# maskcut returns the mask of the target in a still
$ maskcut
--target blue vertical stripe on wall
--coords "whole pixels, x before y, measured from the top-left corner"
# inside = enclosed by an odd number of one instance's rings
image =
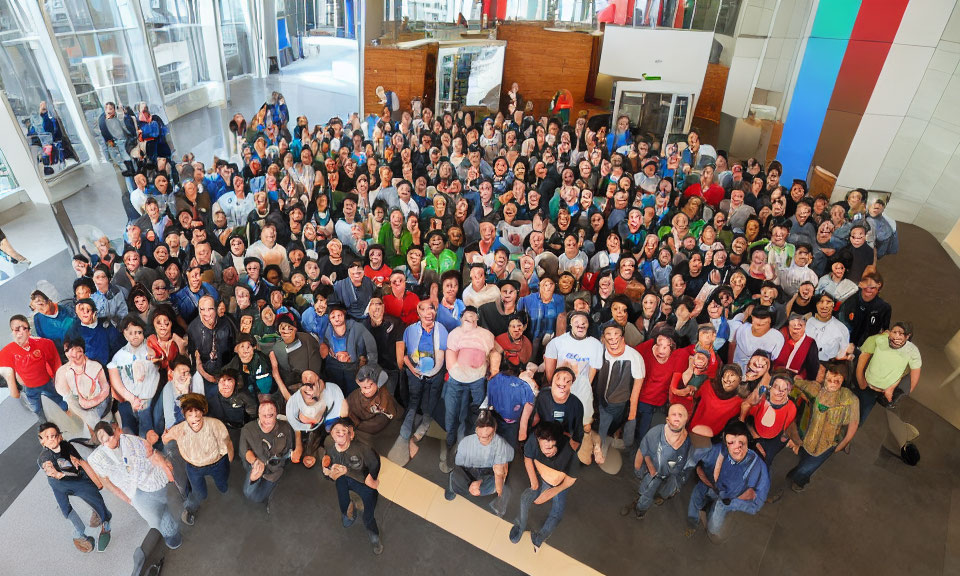
[[[820,0],[812,29],[803,57],[778,149],[778,159],[783,165],[784,171],[781,178],[787,184],[795,178],[806,179],[836,82],[850,36],[860,8],[861,0]]]

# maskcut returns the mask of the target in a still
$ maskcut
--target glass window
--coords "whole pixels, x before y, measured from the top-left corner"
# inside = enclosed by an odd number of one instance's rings
[[[1,150],[0,151],[0,198],[4,197],[19,189],[19,185],[8,164]]]
[[[196,0],[141,0],[144,21],[148,31],[148,40],[153,50],[155,59],[161,82],[161,88],[164,95],[169,96],[194,87],[210,80],[208,71],[201,24]]]
[[[27,137],[32,153],[41,165],[46,176],[52,176],[67,168],[89,160],[88,154],[81,143],[75,121],[65,103],[64,97],[58,86],[53,65],[41,48],[33,25],[27,14],[21,10],[20,6],[7,0],[0,0],[0,21],[3,21],[0,34],[0,87],[5,91],[16,118]]]
[[[248,17],[245,9],[246,3],[237,2],[230,0],[219,0],[221,22],[222,42],[228,80],[246,74],[253,74],[255,70],[252,43]]]

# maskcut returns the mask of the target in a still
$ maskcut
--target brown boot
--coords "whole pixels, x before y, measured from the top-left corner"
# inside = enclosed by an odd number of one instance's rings
[[[88,553],[94,550],[94,538],[87,536],[80,538],[75,538],[73,541],[76,548],[80,551],[84,553]]]

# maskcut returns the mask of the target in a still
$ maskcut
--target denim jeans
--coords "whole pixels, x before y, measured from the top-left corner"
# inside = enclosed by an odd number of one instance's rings
[[[356,376],[358,365],[356,362],[348,363],[342,363],[331,358],[327,358],[324,368],[324,378],[326,382],[334,382],[342,391],[345,398],[354,390],[358,388],[356,381]]]
[[[726,514],[730,511],[729,507],[723,503],[718,493],[702,482],[698,482],[692,493],[688,508],[688,523],[692,526],[699,525],[699,512],[705,509],[707,514],[707,533],[714,536],[721,536]]]
[[[461,466],[456,466],[450,474],[448,482],[448,490],[454,493],[465,497],[472,496],[469,491],[469,487],[475,481],[482,480],[479,488],[480,496],[488,496],[496,494],[496,483],[495,476],[491,474],[484,476],[480,478],[476,478]],[[506,510],[506,506],[509,501],[511,492],[509,485],[505,482],[502,488],[502,493],[493,500],[490,505],[494,512],[501,516]]]
[[[52,399],[62,410],[67,411],[69,407],[60,394],[56,391],[54,383],[52,380],[43,385],[38,387],[24,387],[23,392],[25,400],[30,410],[36,414],[41,422],[47,422],[42,403],[41,396],[46,396]]]
[[[450,376],[443,388],[443,397],[445,405],[445,418],[444,427],[447,433],[446,440],[447,446],[451,447],[460,439],[464,437],[471,421],[475,422],[477,412],[485,397],[485,382],[483,378],[470,382],[462,383]]]
[[[368,532],[372,534],[379,535],[379,529],[375,517],[375,510],[378,498],[378,492],[365,484],[354,479],[346,475],[339,477],[335,482],[339,506],[342,515],[346,516],[350,502],[349,492],[353,492],[360,496],[363,503],[363,522]]]
[[[638,497],[636,508],[637,512],[644,512],[650,508],[653,503],[657,494],[666,500],[678,493],[681,487],[680,477],[679,473],[671,474],[664,479],[657,476],[651,476],[646,469],[646,465],[642,463],[643,469],[634,472],[641,480],[638,491]]]
[[[443,371],[433,376],[416,377],[410,370],[406,370],[409,392],[409,405],[405,414],[400,433],[400,437],[406,440],[410,439],[413,434],[418,408],[422,411],[423,418],[420,428],[425,430],[433,419],[432,414],[441,397],[443,381]]]
[[[833,454],[835,447],[831,447],[820,455],[816,456],[810,455],[805,449],[801,448],[799,454],[800,459],[796,466],[787,475],[794,483],[801,487],[806,486],[809,482],[811,477],[817,469],[824,464],[829,457]]]
[[[173,440],[163,445],[163,452],[170,462],[173,469],[174,482],[182,498],[186,499],[190,492],[190,485],[186,470],[186,463],[181,455],[176,441]]]
[[[625,402],[624,403],[610,404],[605,405],[601,403],[597,412],[597,417],[599,424],[597,429],[601,442],[605,441],[611,430],[616,431],[622,424],[629,404]]]
[[[186,510],[194,514],[199,507],[200,503],[207,498],[206,476],[211,476],[217,489],[222,493],[227,493],[230,468],[229,459],[224,455],[220,460],[210,465],[199,467],[194,466],[187,461],[186,470],[191,490],[190,494],[184,504]]]
[[[537,546],[548,539],[561,520],[564,512],[568,490],[564,490],[552,498],[550,512],[542,527],[538,532],[531,534],[531,538]],[[526,530],[530,507],[541,494],[552,487],[541,479],[538,490],[528,488],[522,493],[519,513],[514,525],[519,527],[521,533]]]
[[[74,526],[74,538],[79,538],[83,536],[85,525],[81,520],[78,533],[78,526],[76,521],[79,517],[74,510],[69,500],[70,495],[81,499],[93,509],[100,517],[103,522],[108,523],[112,516],[107,507],[98,488],[89,478],[83,476],[74,478],[67,478],[59,480],[47,477],[48,482],[53,492],[57,503],[64,517],[71,521]]]
[[[249,477],[252,467],[244,458],[242,462],[246,474],[244,478],[243,491],[244,496],[253,502],[260,503],[269,499],[278,482],[268,480],[261,476],[255,481],[251,482]]]
[[[151,400],[145,400],[145,407],[141,410],[134,410],[132,406],[129,402],[121,402],[118,407],[124,433],[145,437],[148,431],[154,430],[154,418]]]
[[[506,440],[514,448],[515,454],[521,454],[521,446],[519,441],[520,421],[509,423],[504,420],[498,413],[497,415],[497,434]]]
[[[775,457],[786,445],[786,441],[782,440],[780,434],[771,439],[766,439],[758,438],[756,444],[762,448],[765,454],[763,459],[769,470]]]
[[[181,539],[179,523],[172,514],[167,501],[166,489],[163,488],[154,492],[147,492],[137,489],[131,500],[131,504],[151,528],[155,528],[160,532],[169,547],[178,547]]]
[[[650,428],[652,419],[655,412],[661,410],[664,406],[658,406],[642,402],[638,402],[636,416],[635,432],[632,439],[624,438],[624,442],[629,446],[638,446]]]

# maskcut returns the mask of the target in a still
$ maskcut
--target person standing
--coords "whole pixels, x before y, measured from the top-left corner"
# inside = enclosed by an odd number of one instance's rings
[[[113,399],[110,386],[102,366],[97,362],[86,357],[84,339],[66,340],[64,347],[68,361],[57,370],[54,378],[56,390],[64,397],[71,411],[79,416],[86,426],[91,438],[96,438],[94,431],[96,424],[105,418],[112,420],[110,409]]]
[[[527,441],[524,447],[524,464],[531,486],[522,493],[519,513],[509,534],[510,541],[515,544],[519,542],[527,526],[530,508],[533,504],[541,505],[551,501],[551,511],[540,530],[530,533],[535,552],[557,527],[562,518],[570,488],[575,484],[579,471],[579,460],[575,451],[566,440],[563,424],[553,421],[541,421],[534,429],[534,433]]]
[[[49,339],[31,337],[30,327],[26,317],[18,314],[11,317],[9,324],[12,333],[13,341],[0,350],[0,374],[7,382],[11,397],[20,399],[20,385],[22,385],[26,403],[30,410],[37,415],[41,422],[46,422],[46,417],[42,405],[41,397],[46,396],[55,402],[63,411],[68,411],[68,405],[57,391],[52,377],[61,366],[60,357],[53,342]]]
[[[856,376],[858,387],[855,391],[860,403],[860,425],[862,425],[878,401],[889,407],[896,403],[903,391],[899,387],[902,380],[909,375],[909,392],[913,393],[920,380],[922,362],[919,348],[911,341],[913,334],[912,324],[907,322],[898,322],[885,334],[880,334],[867,338],[863,344],[857,366]]]
[[[443,396],[445,407],[446,444],[442,447],[440,466],[442,472],[449,473],[451,469],[448,460],[450,450],[456,443],[458,439],[462,439],[469,424],[468,419],[474,420],[486,394],[486,377],[491,363],[490,356],[494,354],[495,342],[493,333],[478,325],[479,317],[477,309],[472,306],[467,306],[461,316],[461,324],[448,334],[445,360],[449,378],[443,388]]]
[[[98,475],[83,458],[72,444],[64,440],[59,428],[55,423],[45,422],[40,424],[38,436],[43,449],[37,461],[39,468],[45,473],[58,505],[64,517],[72,523],[74,529],[73,538],[75,547],[82,552],[90,552],[96,547],[98,551],[104,551],[110,540],[110,521],[112,516],[100,493],[101,484]],[[86,526],[69,501],[69,496],[80,498],[93,509],[93,514],[89,523],[91,527],[101,527],[101,532],[96,542],[85,534]]]
[[[170,549],[180,548],[182,541],[179,525],[172,513],[167,500],[166,487],[169,481],[168,470],[169,465],[143,438],[121,433],[110,423],[100,421],[95,428],[95,434],[100,445],[88,458],[89,464],[99,476],[104,486],[123,501],[133,506],[150,527],[159,531]]]
[[[155,355],[152,349],[146,344],[144,335],[145,327],[140,319],[132,316],[127,316],[121,323],[119,328],[128,343],[116,353],[107,367],[111,386],[121,400],[118,409],[124,430],[128,433],[144,437],[155,428],[152,405],[160,380],[159,372],[154,361]]]
[[[218,490],[222,493],[227,492],[230,468],[230,464],[234,457],[234,447],[224,424],[214,418],[206,416],[208,409],[207,401],[202,394],[190,393],[181,397],[181,407],[185,420],[167,430],[163,435],[163,442],[176,441],[180,453],[186,463],[186,469],[191,491],[184,504],[184,509],[181,518],[186,525],[193,525],[201,502],[207,498],[206,476],[212,477]]]
[[[284,471],[284,464],[291,454],[293,445],[293,431],[288,423],[277,419],[277,405],[271,400],[261,402],[258,408],[258,417],[256,421],[248,422],[240,432],[239,449],[247,476],[244,480],[243,489],[244,496],[252,502],[266,502],[266,507],[269,514],[272,495]]]
[[[401,359],[405,369],[409,388],[409,400],[400,433],[400,438],[409,442],[409,455],[412,460],[420,449],[417,444],[426,433],[433,419],[434,410],[441,397],[443,381],[443,372],[448,335],[446,329],[436,321],[436,308],[432,301],[421,301],[417,306],[419,321],[406,328],[402,341],[398,347],[398,355]],[[423,413],[420,425],[414,429],[418,409]]]
[[[843,386],[847,374],[846,366],[832,361],[825,366],[825,374],[823,383],[799,379],[795,379],[793,384],[811,404],[810,417],[799,453],[799,463],[786,475],[792,482],[791,489],[797,493],[803,492],[811,477],[826,461],[833,453],[844,450],[852,440],[857,431],[861,419],[859,413],[860,405],[856,395],[849,389]]]
[[[356,520],[357,510],[351,501],[350,492],[357,494],[363,503],[363,521],[375,555],[381,555],[383,548],[375,515],[376,506],[379,494],[377,490],[379,486],[380,457],[372,448],[361,442],[353,440],[353,424],[348,418],[341,418],[333,424],[324,445],[326,452],[322,465],[323,474],[335,482],[343,526],[348,529]]]

